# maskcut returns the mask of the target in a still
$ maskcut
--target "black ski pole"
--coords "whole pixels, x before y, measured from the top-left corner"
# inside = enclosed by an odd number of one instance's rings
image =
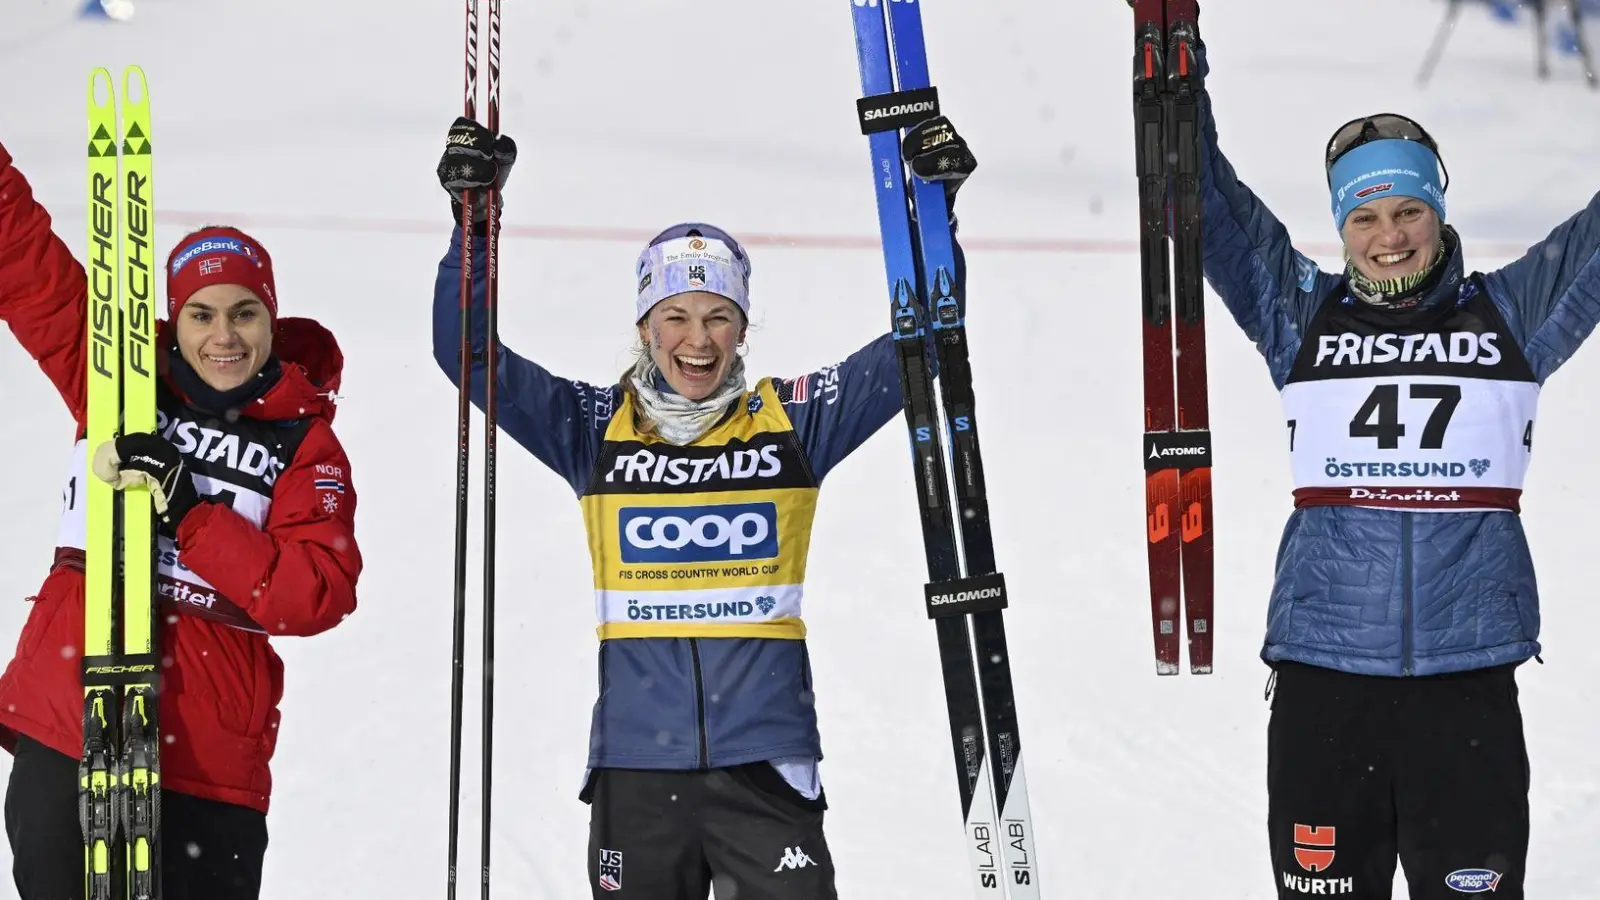
[[[450,745],[447,900],[456,900],[459,830],[464,644],[466,589],[468,493],[470,460],[470,427],[472,360],[471,335],[472,327],[473,196],[471,190],[463,192],[461,200],[461,251],[460,342],[458,348],[458,437],[456,499]],[[476,117],[477,23],[477,0],[466,0],[465,69],[465,116]]]
[[[498,308],[498,217],[500,198],[497,187],[491,186],[485,191],[487,252],[485,371],[485,442],[482,691],[481,862],[482,900],[490,900],[490,846],[492,799],[493,699],[495,616],[497,418]],[[500,75],[500,0],[489,0],[487,128],[498,135],[500,127],[499,79]]]

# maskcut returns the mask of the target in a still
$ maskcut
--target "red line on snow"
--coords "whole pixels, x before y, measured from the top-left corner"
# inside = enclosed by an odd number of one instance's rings
[[[449,226],[443,221],[284,214],[245,214],[180,210],[160,210],[156,219],[188,229],[207,224],[231,224],[242,228],[267,227],[352,234],[448,235]],[[1140,248],[1137,239],[984,236],[967,233],[960,239],[964,249],[1025,253],[1091,255],[1136,254]],[[641,244],[654,236],[658,229],[556,225],[506,225],[501,226],[501,238],[520,240],[610,242]],[[746,245],[831,250],[877,250],[881,242],[877,235],[835,234],[742,233],[736,236]],[[1489,243],[1472,245],[1473,252],[1495,257],[1517,257],[1526,251],[1527,245]],[[1342,250],[1339,244],[1325,242],[1296,245],[1304,252],[1337,257]]]

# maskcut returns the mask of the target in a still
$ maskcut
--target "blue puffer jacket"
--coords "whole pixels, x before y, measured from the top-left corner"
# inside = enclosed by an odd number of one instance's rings
[[[599,696],[594,709],[588,761],[589,768],[710,769],[761,761],[821,759],[806,641],[744,638],[633,638],[602,641],[599,651]],[[562,478],[581,496],[590,482],[613,411],[621,404],[620,388],[564,379],[501,345],[498,363],[498,427]],[[903,410],[897,355],[892,338],[884,333],[842,362],[786,382],[783,405],[815,478],[821,482],[830,470]],[[461,257],[458,230],[438,269],[433,308],[434,357],[453,383],[459,379]],[[472,401],[481,410],[486,402],[484,298],[487,274],[486,241],[475,242]],[[964,280],[964,256],[955,244],[957,291]]]
[[[1290,660],[1354,673],[1392,676],[1431,675],[1523,661],[1539,652],[1539,606],[1533,565],[1519,516],[1510,512],[1414,512],[1334,506],[1309,506],[1291,513],[1281,540],[1262,656],[1265,661]],[[1309,322],[1322,301],[1343,285],[1343,274],[1326,273],[1292,247],[1287,230],[1239,178],[1219,149],[1210,96],[1202,91],[1203,135],[1202,165],[1204,277],[1266,359],[1276,386],[1283,388]],[[1541,384],[1577,349],[1600,319],[1600,199],[1600,194],[1515,262],[1483,276],[1487,291]],[[1426,303],[1454,300],[1464,280],[1464,266],[1458,241],[1443,278]],[[1202,50],[1201,75],[1209,70]]]

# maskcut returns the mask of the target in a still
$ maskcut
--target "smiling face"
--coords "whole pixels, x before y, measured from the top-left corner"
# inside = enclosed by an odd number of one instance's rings
[[[1347,256],[1361,274],[1374,281],[1386,281],[1406,277],[1426,270],[1433,264],[1441,238],[1441,224],[1437,215],[1427,203],[1412,197],[1388,197],[1368,202],[1351,212],[1341,230]]]
[[[246,383],[262,369],[272,352],[272,328],[268,309],[259,297],[249,289],[238,285],[216,284],[199,289],[182,304],[175,323],[176,337],[181,356],[209,386],[219,391],[227,391]]]
[[[746,335],[744,315],[733,302],[719,295],[703,292],[689,292],[670,297],[655,305],[638,326],[640,338],[672,389],[688,400],[702,400],[714,393],[723,382],[736,356],[736,348]]]

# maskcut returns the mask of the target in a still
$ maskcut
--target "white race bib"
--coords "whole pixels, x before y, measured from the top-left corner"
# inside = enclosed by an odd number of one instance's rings
[[[1531,457],[1531,436],[1540,391],[1536,383],[1432,376],[1398,376],[1306,381],[1287,384],[1282,393],[1291,449],[1291,464],[1297,500],[1319,500],[1344,504],[1447,509],[1515,509]]]
[[[157,534],[157,591],[162,598],[194,608],[194,612],[221,614],[234,606],[218,594],[212,585],[185,565],[175,542],[166,536]],[[58,524],[56,547],[84,551],[87,544],[87,522],[84,488],[85,479],[96,477],[87,469],[87,441],[79,440],[74,446],[63,492],[63,509]],[[205,475],[194,474],[192,478],[199,494],[227,505],[260,529],[265,525],[272,498],[251,489]],[[240,616],[229,614],[230,622]]]

